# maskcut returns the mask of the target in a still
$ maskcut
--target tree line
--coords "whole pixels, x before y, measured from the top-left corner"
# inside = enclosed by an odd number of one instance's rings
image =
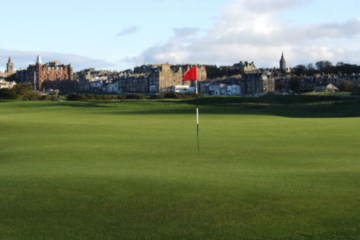
[[[326,60],[324,61],[319,61],[315,63],[310,63],[306,65],[301,64],[296,66],[291,70],[294,75],[311,75],[324,73],[325,74],[347,74],[360,73],[360,65],[346,63],[340,62],[336,64]],[[227,77],[239,74],[243,74],[242,73],[241,69],[233,66],[221,67],[214,65],[206,65],[207,74],[209,79],[213,79],[223,77]],[[271,71],[274,69],[267,69]]]
[[[23,83],[24,84],[19,84],[15,85],[12,89],[0,89],[0,100],[12,100],[16,99],[21,100],[55,100],[59,97],[57,95],[47,94],[43,94],[37,91],[34,91],[31,84]]]
[[[310,75],[322,73],[329,74],[347,74],[360,73],[360,65],[346,63],[340,62],[334,65],[332,62],[328,61],[319,61],[315,63],[310,63],[306,65],[298,65],[294,67],[292,72],[297,75]]]

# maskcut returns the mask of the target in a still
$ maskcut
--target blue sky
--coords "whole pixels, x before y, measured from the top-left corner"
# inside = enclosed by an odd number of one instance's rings
[[[45,61],[55,58],[77,64],[76,68],[92,67],[121,69],[144,63],[173,62],[173,63],[194,62],[221,64],[229,64],[234,61],[253,60],[261,65],[270,66],[277,62],[281,49],[288,53],[289,61],[294,64],[309,61],[314,61],[327,57],[333,60],[337,59],[360,63],[350,50],[359,51],[358,42],[359,38],[357,25],[359,18],[360,0],[344,0],[340,2],[333,0],[255,0],[250,4],[242,0],[208,0],[204,1],[184,0],[101,0],[64,0],[57,2],[41,0],[14,0],[1,2],[2,13],[0,17],[2,37],[0,39],[0,66],[4,67],[6,55],[13,54],[20,68],[26,66],[37,53],[44,55]],[[313,32],[324,27],[323,36],[311,35],[315,40],[310,43],[305,40],[297,42],[291,39],[278,46],[276,41],[281,34],[288,36],[292,27],[300,34],[306,35],[306,31]],[[354,25],[354,34],[344,33],[338,29]],[[312,55],[307,54],[315,49],[319,53]],[[345,38],[335,34],[347,34]],[[260,41],[264,38],[269,40],[265,43]],[[273,32],[267,31],[274,27]]]

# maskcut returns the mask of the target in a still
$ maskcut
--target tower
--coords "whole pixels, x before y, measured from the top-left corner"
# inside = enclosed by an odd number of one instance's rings
[[[33,82],[34,90],[40,90],[41,86],[41,79],[40,81],[41,73],[41,69],[42,61],[41,56],[37,56],[36,61],[36,62],[33,75]]]
[[[280,68],[281,72],[284,72],[284,74],[287,70],[287,65],[283,52],[280,60]]]
[[[6,72],[4,73],[9,74],[13,74],[15,71],[14,67],[14,63],[12,61],[11,57],[9,57],[6,68]]]
[[[42,60],[41,56],[37,56],[36,63],[36,65],[41,65],[42,64]]]

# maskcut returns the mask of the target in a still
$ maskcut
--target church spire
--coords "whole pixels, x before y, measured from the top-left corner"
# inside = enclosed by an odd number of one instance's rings
[[[41,56],[37,56],[36,64],[39,65],[43,64],[42,63],[42,59]]]
[[[11,74],[15,72],[14,62],[13,64],[11,57],[9,57],[8,60],[6,67],[6,72],[7,74]]]
[[[280,61],[280,69],[282,72],[286,72],[287,70],[287,65],[284,55],[283,51],[282,54]]]

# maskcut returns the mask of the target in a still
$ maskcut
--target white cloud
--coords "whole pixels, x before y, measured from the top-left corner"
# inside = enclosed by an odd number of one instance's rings
[[[354,53],[360,51],[359,47],[352,48],[354,44],[360,35],[360,21],[356,19],[350,19],[344,22],[336,22],[302,25],[292,25],[285,22],[279,17],[279,13],[293,7],[309,4],[312,0],[234,0],[232,4],[224,8],[216,24],[210,29],[198,34],[199,30],[190,31],[175,29],[174,34],[167,42],[144,50],[139,56],[124,59],[125,62],[133,64],[170,62],[175,63],[196,63],[219,64],[229,64],[243,60],[254,60],[259,66],[275,66],[283,50],[286,54],[287,59],[293,64],[328,59],[332,61],[358,61],[359,57]]]
[[[298,5],[302,5],[310,3],[313,0],[256,0],[252,1],[237,1],[245,8],[252,12],[275,12],[282,11],[282,10],[297,6]]]

